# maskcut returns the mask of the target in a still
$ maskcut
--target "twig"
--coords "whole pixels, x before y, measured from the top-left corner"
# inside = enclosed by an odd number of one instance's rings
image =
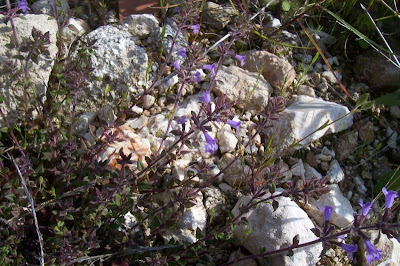
[[[18,166],[15,160],[12,156],[8,154],[9,159],[13,161],[14,166],[16,169],[22,185],[23,185],[24,191],[27,197],[30,204],[32,214],[34,221],[35,227],[39,242],[40,254],[39,260],[41,266],[44,266],[44,260],[43,243],[42,236],[40,232],[35,210],[33,198],[31,196],[28,190],[27,186]]]

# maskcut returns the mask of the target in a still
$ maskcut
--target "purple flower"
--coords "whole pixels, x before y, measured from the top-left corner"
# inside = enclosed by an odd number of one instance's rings
[[[206,64],[207,65],[203,65],[203,69],[210,71],[212,76],[215,76],[216,75],[215,70],[216,65],[214,62],[212,65]]]
[[[366,245],[367,253],[368,253],[366,257],[368,263],[372,262],[374,260],[379,260],[381,257],[382,250],[378,250],[368,239],[364,239],[365,247]]]
[[[394,200],[394,199],[398,197],[398,193],[392,190],[388,191],[387,190],[384,186],[382,189],[382,191],[385,196],[385,206],[388,210],[389,209],[392,207]]]
[[[176,70],[177,69],[179,72],[180,68],[181,70],[179,60],[175,60],[173,64]]]
[[[227,122],[229,125],[237,130],[238,130],[241,124],[241,121],[239,121],[227,120]]]
[[[194,24],[196,25],[192,25],[188,28],[192,29],[194,34],[198,34],[199,33],[200,25],[198,24]]]
[[[203,94],[198,97],[199,101],[205,103],[209,103],[210,101],[210,93],[209,91],[205,91]]]
[[[324,217],[325,221],[329,221],[331,217],[333,211],[333,207],[332,207],[328,205],[326,207],[325,205],[324,212]]]
[[[177,53],[177,55],[181,56],[183,58],[187,58],[186,49],[183,47],[181,47]]]
[[[178,124],[182,124],[182,125],[186,123],[187,119],[185,116],[181,116],[180,118],[176,120]]]
[[[217,152],[218,147],[217,140],[212,138],[207,132],[203,132],[206,140],[205,149],[205,151],[211,154],[214,154],[216,150]]]
[[[30,10],[31,10],[28,6],[27,1],[25,0],[21,0],[18,6],[18,7],[22,12],[26,13]]]
[[[364,204],[362,200],[361,199],[360,203],[359,203],[362,208],[362,214],[363,216],[367,216],[372,206],[372,203],[370,202],[368,202]]]
[[[201,75],[201,74],[198,70],[193,76],[193,78],[194,82],[198,83],[202,80]]]
[[[353,259],[353,253],[357,252],[358,250],[358,245],[354,244],[354,245],[342,243],[341,246],[343,249],[349,253],[349,257],[350,257],[352,261]]]
[[[244,62],[244,61],[246,58],[246,56],[239,55],[235,55],[235,58],[240,61],[240,64],[243,68]]]

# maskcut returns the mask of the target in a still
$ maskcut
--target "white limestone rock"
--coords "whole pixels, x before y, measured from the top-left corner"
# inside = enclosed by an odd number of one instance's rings
[[[337,160],[333,160],[330,164],[329,169],[327,173],[328,178],[330,183],[336,183],[336,184],[340,182],[344,179],[345,175],[344,172],[339,163]]]
[[[220,151],[223,153],[229,152],[233,152],[235,149],[238,142],[238,141],[235,135],[232,131],[229,125],[225,125],[217,134],[217,137]]]
[[[268,143],[270,136],[274,138],[272,142],[273,147],[277,147],[275,152],[277,153],[286,149],[295,142],[300,141],[301,146],[293,149],[298,149],[328,134],[335,133],[348,128],[353,124],[353,116],[351,114],[336,122],[326,127],[319,130],[317,130],[328,121],[330,123],[344,116],[349,113],[347,107],[331,102],[327,102],[320,99],[307,96],[297,96],[289,106],[284,111],[280,113],[280,119],[273,122],[273,126],[267,130],[265,142]]]
[[[128,28],[128,30],[131,34],[139,39],[144,39],[148,37],[158,26],[159,22],[158,22],[157,18],[150,14],[133,14],[135,15],[131,15],[124,17],[123,21],[124,25]]]
[[[249,223],[246,224],[242,223],[237,226],[234,231],[235,238],[239,241],[240,245],[244,247],[250,252],[254,254],[258,254],[263,246],[266,251],[276,250],[292,244],[293,237],[299,234],[300,243],[316,240],[317,238],[311,230],[314,226],[312,222],[304,211],[293,201],[286,197],[279,197],[275,199],[280,203],[278,209],[274,211],[272,205],[267,203],[261,203],[256,206],[243,215]],[[322,250],[322,246],[319,242],[318,244],[294,250],[294,255],[291,257],[280,255],[271,257],[271,265],[275,266],[290,265],[296,266],[301,265],[314,265],[319,261],[319,257]],[[232,211],[235,216],[239,215],[239,210],[242,205],[248,203],[251,197],[249,196],[242,196],[238,201]]]

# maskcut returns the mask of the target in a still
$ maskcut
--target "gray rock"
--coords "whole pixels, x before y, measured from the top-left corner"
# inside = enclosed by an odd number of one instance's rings
[[[339,72],[335,71],[335,75],[334,75],[332,71],[324,71],[322,74],[324,78],[328,81],[333,84],[338,83],[338,80],[335,78],[337,77],[339,80],[340,81],[342,80],[342,76]],[[336,77],[335,76],[336,75]]]
[[[314,89],[310,86],[304,85],[300,85],[297,90],[298,95],[304,95],[309,96],[315,98],[316,96]]]
[[[68,19],[70,8],[68,2],[68,0],[36,0],[31,6],[32,11],[36,14],[43,14],[55,17],[54,9],[55,5],[58,13],[61,9],[61,20],[64,21]],[[61,7],[57,5],[56,7],[55,3],[59,1],[61,2]]]
[[[280,89],[289,87],[293,82],[296,76],[296,73],[292,65],[286,60],[266,51],[251,50],[242,54],[246,55],[245,63],[243,67],[245,69],[252,72],[259,72],[262,68],[262,74],[266,81],[274,87]]]
[[[371,121],[361,120],[355,125],[358,130],[360,140],[366,143],[370,143],[374,140],[375,136],[374,131],[374,125]]]
[[[97,115],[100,121],[106,124],[107,125],[109,125],[117,118],[111,106],[109,105],[106,106],[101,108],[97,111]]]
[[[278,210],[274,211],[272,205],[268,203],[261,203],[256,206],[243,215],[247,220],[246,224],[242,223],[237,226],[234,231],[234,235],[238,240],[241,246],[245,247],[248,251],[254,254],[258,254],[263,246],[266,251],[276,250],[292,244],[293,237],[299,235],[300,244],[318,239],[311,230],[314,226],[312,222],[307,215],[297,204],[286,197],[279,197],[276,199],[279,204]],[[283,255],[278,255],[270,257],[271,261],[271,265],[310,265],[315,265],[319,260],[319,256],[322,250],[322,246],[319,242],[318,244],[294,250],[294,255],[290,257]],[[242,196],[238,201],[232,211],[236,217],[240,212],[240,207],[246,204],[250,201],[251,196]]]
[[[327,173],[327,175],[329,178],[329,182],[332,183],[336,183],[336,184],[340,182],[344,179],[345,175],[338,161],[337,160],[333,160],[330,164],[329,169]]]
[[[400,107],[398,106],[391,106],[390,109],[390,114],[394,117],[398,119],[400,119]]]
[[[397,132],[393,130],[389,125],[386,130],[386,137],[388,138],[387,143],[389,147],[395,149],[397,146],[397,142],[398,136]]]
[[[203,13],[203,21],[205,24],[215,28],[219,30],[223,29],[226,25],[228,25],[230,21],[233,14],[232,10],[226,7],[224,7],[212,2],[207,2],[204,6]]]
[[[140,117],[129,120],[127,122],[131,128],[136,129],[140,129],[147,125],[148,121],[148,118],[145,116],[140,116]]]
[[[262,111],[268,104],[269,97],[272,92],[272,87],[261,76],[258,80],[256,74],[247,71],[235,66],[226,67],[222,66],[217,76],[217,81],[212,91],[218,96],[226,93],[227,100],[235,102],[235,106],[248,111],[255,113]],[[208,88],[208,82],[203,85]]]
[[[14,124],[20,121],[28,112],[23,108],[26,90],[22,86],[16,83],[23,83],[16,77],[22,77],[23,75],[21,66],[25,65],[25,60],[17,59],[10,59],[19,54],[17,50],[13,48],[7,48],[6,45],[14,43],[14,39],[10,21],[5,24],[5,17],[0,14],[0,98],[5,99],[0,105],[9,123]],[[27,15],[20,15],[14,19],[15,27],[20,44],[26,39],[30,39],[33,27],[43,34],[49,32],[50,45],[48,46],[49,56],[42,55],[38,56],[38,60],[37,64],[30,61],[28,68],[30,81],[32,82],[39,96],[46,96],[47,86],[57,52],[56,35],[58,30],[56,21],[51,19],[48,15],[35,15],[29,14]],[[35,97],[28,89],[27,102],[28,106],[31,100],[36,101]],[[35,118],[36,112],[30,110],[29,112]],[[5,126],[3,119],[0,119],[0,126]],[[27,52],[20,52],[23,57],[27,57]]]
[[[151,95],[145,95],[143,98],[143,108],[145,109],[149,109],[154,105],[155,101],[155,97]]]
[[[160,83],[157,87],[158,88],[160,93],[163,93],[170,88],[179,82],[179,78],[177,74],[175,73],[173,73],[162,79]]]
[[[266,27],[269,28],[280,28],[282,25],[281,21],[278,19],[277,18],[273,18],[271,21],[266,24]]]
[[[67,23],[63,29],[62,36],[62,58],[64,59],[68,56],[70,48],[77,39],[86,33],[90,31],[90,30],[89,26],[87,22],[81,19],[77,18],[69,18]]]
[[[234,151],[238,142],[238,141],[235,135],[229,126],[224,126],[217,134],[218,143],[221,153],[232,152]]]
[[[348,128],[353,124],[353,117],[351,114],[325,128],[317,130],[328,121],[332,122],[349,113],[349,110],[344,106],[335,103],[323,101],[323,100],[306,96],[299,96],[294,98],[293,102],[284,111],[280,113],[280,117],[279,121],[274,121],[271,128],[267,129],[265,142],[268,143],[270,137],[274,136],[272,143],[273,147],[277,147],[276,153],[283,151],[293,144],[294,142],[299,141],[302,146],[306,145],[328,134],[335,133]],[[297,149],[302,147],[293,147]]]
[[[131,15],[124,17],[123,22],[128,29],[128,30],[131,34],[139,39],[145,39],[158,27],[159,23],[157,19],[157,18],[150,14],[134,14],[136,15]]]
[[[206,188],[205,187],[203,194],[205,198],[205,200],[204,204],[208,214],[210,215],[214,215],[216,217],[220,216],[225,208],[226,204],[226,200],[225,196],[221,191],[221,190],[215,187],[211,186]]]
[[[339,160],[343,160],[345,159],[354,151],[358,144],[357,139],[358,141],[358,132],[356,131],[351,131],[343,135],[336,141],[335,145],[335,149],[336,155]]]
[[[327,80],[324,78],[323,78],[317,88],[322,92],[326,92],[328,90],[329,86]]]
[[[223,178],[230,186],[235,187],[239,187],[245,185],[249,178],[251,173],[251,170],[249,166],[248,166],[243,162],[239,159],[238,158],[226,171],[225,169]],[[221,170],[225,168],[235,157],[234,155],[230,153],[225,153],[218,162],[218,166]]]
[[[74,123],[74,127],[75,131],[78,135],[82,135],[86,133],[88,129],[90,124],[94,121],[97,116],[96,113],[92,112],[87,112],[80,115],[80,116]]]
[[[302,159],[299,159],[291,168],[290,170],[293,175],[296,176],[301,177],[305,175],[305,169]]]
[[[385,87],[385,85],[391,85],[395,84],[400,83],[400,69],[394,65],[381,55],[373,50],[368,50],[357,57],[353,68],[356,74],[356,76],[359,80],[367,83],[372,86],[378,86],[377,88]]]
[[[78,96],[78,110],[92,111],[98,109],[98,107],[104,105],[105,99],[107,103],[113,106],[118,105],[123,95],[128,103],[132,97],[143,91],[143,88],[146,84],[146,68],[148,64],[148,58],[144,49],[135,43],[135,39],[128,31],[109,25],[100,27],[85,36],[84,41],[79,47],[90,46],[93,52],[89,57],[89,67],[93,68],[92,76],[87,87],[82,88],[82,95]],[[110,89],[106,96],[105,89],[108,85]],[[73,58],[76,59],[78,55],[76,51]]]
[[[323,178],[322,174],[321,174],[314,168],[309,165],[310,164],[305,163],[304,165],[305,171],[305,177],[309,179],[314,178],[312,177],[316,177],[319,180]]]

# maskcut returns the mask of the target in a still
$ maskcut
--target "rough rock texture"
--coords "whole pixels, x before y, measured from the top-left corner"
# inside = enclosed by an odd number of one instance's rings
[[[369,84],[369,85],[374,86],[384,87],[384,85],[392,85],[400,83],[400,68],[398,68],[381,55],[373,50],[368,50],[357,57],[354,66],[354,70],[356,74],[358,79]]]
[[[314,133],[314,132],[328,121],[332,122],[349,113],[347,107],[338,104],[307,96],[299,96],[294,98],[293,102],[281,113],[279,121],[274,121],[272,128],[268,129],[266,137],[266,142],[268,143],[270,136],[274,137],[272,144],[277,148],[276,152],[282,151],[291,145],[295,141],[303,140],[299,143],[304,146],[318,139],[327,134],[335,133],[348,128],[353,124],[353,116],[349,115],[338,121]]]
[[[209,25],[214,28],[220,30],[224,28],[230,21],[232,16],[232,13],[229,8],[224,7],[212,2],[208,2],[204,5],[203,14],[203,22],[207,25]]]
[[[322,225],[324,218],[324,208],[328,205],[333,207],[333,213],[330,222],[338,227],[343,228],[347,226],[352,223],[354,219],[353,215],[354,211],[349,200],[343,195],[338,185],[337,184],[329,185],[330,191],[329,193],[322,195],[320,199],[316,201],[312,198],[310,198],[309,203],[311,206],[311,208],[307,210],[307,213],[316,220],[318,224]]]
[[[251,170],[249,166],[248,166],[243,162],[239,159],[238,159],[225,171],[223,177],[224,179],[230,186],[235,187],[243,186],[249,179],[251,174]],[[235,156],[230,153],[225,153],[218,162],[219,169],[223,169],[233,160]]]
[[[253,254],[259,253],[261,247],[265,247],[266,251],[275,250],[290,245],[294,236],[299,235],[300,243],[316,240],[317,238],[310,229],[315,227],[307,215],[297,204],[286,197],[278,197],[279,207],[275,212],[271,204],[263,203],[258,204],[257,207],[250,209],[243,217],[247,218],[248,224],[240,224],[234,231],[234,235],[239,241],[240,244]],[[271,257],[271,265],[275,265],[279,266],[286,265],[315,265],[319,260],[319,256],[322,250],[322,244],[314,245],[294,250],[294,255],[290,257],[282,255]],[[232,211],[236,217],[239,213],[239,209],[242,204],[246,204],[250,200],[251,196],[242,196],[237,203]],[[252,233],[248,234],[250,228]]]
[[[225,125],[217,134],[217,137],[220,151],[223,153],[229,152],[233,152],[235,149],[238,142],[238,141],[235,135],[232,131],[229,125]]]
[[[273,90],[271,86],[261,77],[257,80],[258,75],[247,71],[235,66],[226,67],[222,66],[217,76],[217,81],[212,91],[218,96],[226,93],[228,101],[235,101],[235,106],[255,113],[263,110],[267,106],[269,97]],[[208,85],[206,82],[205,84],[206,88]]]
[[[131,153],[131,158],[129,159],[133,161],[133,164],[129,164],[129,168],[134,172],[137,168],[137,161],[141,161],[146,166],[145,156],[151,156],[150,144],[148,140],[144,139],[136,134],[132,128],[131,129],[127,123],[121,126],[111,129],[111,133],[115,134],[117,141],[114,142],[105,147],[104,151],[97,157],[97,161],[103,161],[108,160],[108,166],[112,169],[121,169],[121,165],[116,161],[122,157],[118,153],[121,149],[125,156],[129,156]]]
[[[90,56],[89,63],[89,67],[93,68],[92,77],[87,87],[83,89],[84,93],[78,97],[78,110],[91,111],[96,110],[106,102],[111,105],[116,106],[124,96],[128,103],[132,96],[137,94],[142,91],[145,84],[146,68],[148,64],[148,58],[145,50],[141,47],[135,44],[135,38],[125,30],[109,25],[98,28],[87,35],[84,39],[85,45],[90,46],[93,52]],[[106,87],[110,88],[106,96]]]
[[[339,160],[343,160],[345,159],[354,151],[358,144],[357,139],[358,141],[358,132],[356,131],[351,131],[343,135],[336,141],[335,145],[335,149],[336,155]]]
[[[296,76],[296,73],[292,65],[286,60],[266,51],[249,50],[242,54],[246,55],[245,63],[243,67],[245,69],[252,72],[259,72],[262,68],[262,74],[266,81],[271,84],[275,88],[286,88],[290,86],[293,82]]]
[[[84,34],[90,31],[90,27],[86,21],[78,18],[71,18],[73,17],[69,18],[67,23],[63,29],[62,36],[62,40],[63,40],[62,44],[63,46],[62,53],[62,57],[63,59],[67,57],[69,52],[70,48],[75,41]]]
[[[18,54],[16,49],[12,48],[7,48],[6,45],[13,44],[13,35],[10,22],[4,24],[5,17],[0,14],[0,98],[4,98],[4,103],[1,103],[0,106],[5,114],[9,123],[13,124],[22,118],[26,112],[23,107],[25,90],[21,85],[17,85],[18,80],[17,77],[23,76],[21,66],[25,64],[25,60],[15,59],[9,59]],[[15,26],[20,44],[31,36],[33,26],[43,34],[49,32],[51,44],[48,46],[49,56],[40,55],[38,58],[38,65],[30,61],[29,66],[29,78],[34,85],[39,95],[45,95],[48,81],[50,76],[57,51],[56,40],[56,36],[58,29],[55,19],[51,20],[48,15],[32,15],[21,15],[14,19]],[[29,104],[29,99],[34,100],[34,95],[28,93],[27,100]],[[0,125],[5,126],[3,119],[0,119]],[[21,55],[25,57],[28,54],[22,52]]]
[[[32,11],[36,14],[45,14],[50,16],[55,17],[54,9],[55,5],[55,3],[60,0],[36,0],[31,6]],[[60,10],[62,11],[61,16],[62,20],[66,20],[68,18],[70,9],[69,5],[68,0],[61,0],[61,7],[57,5],[57,9],[58,13]]]
[[[339,163],[337,160],[333,160],[330,164],[329,169],[327,173],[328,178],[330,183],[338,183],[342,181],[345,177],[345,176],[344,172]]]
[[[153,15],[147,14],[140,14],[138,15],[130,15],[124,18],[123,22],[128,29],[128,30],[131,34],[139,39],[144,39],[148,37],[158,26],[159,23],[157,19]]]

